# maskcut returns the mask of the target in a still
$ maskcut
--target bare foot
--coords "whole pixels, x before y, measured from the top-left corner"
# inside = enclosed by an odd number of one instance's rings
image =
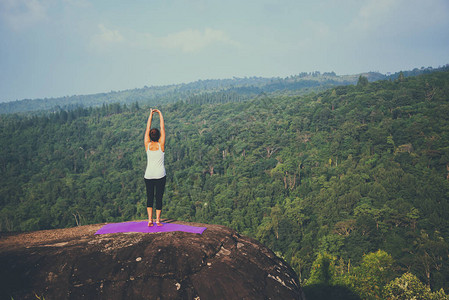
[[[154,225],[152,220],[148,222],[148,227],[153,227]]]
[[[157,227],[158,226],[163,226],[163,225],[158,219],[156,222]]]

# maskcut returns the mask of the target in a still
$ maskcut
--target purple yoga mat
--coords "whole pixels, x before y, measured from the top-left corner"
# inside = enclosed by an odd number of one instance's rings
[[[173,223],[163,223],[163,226],[157,226],[155,222],[153,227],[148,227],[148,221],[140,221],[138,222],[133,222],[113,223],[105,225],[94,234],[122,233],[127,232],[138,232],[149,233],[164,232],[181,231],[185,232],[202,234],[206,227],[198,227],[186,225],[177,224]]]

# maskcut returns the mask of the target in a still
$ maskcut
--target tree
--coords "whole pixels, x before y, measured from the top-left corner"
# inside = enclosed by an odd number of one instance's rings
[[[353,289],[364,299],[383,299],[383,287],[394,278],[393,264],[394,262],[392,257],[384,251],[380,250],[376,252],[367,254],[363,258],[362,263],[351,272],[348,276],[349,282]]]
[[[448,300],[449,298],[442,289],[436,292],[432,293],[429,287],[424,284],[414,275],[408,272],[393,280],[385,286],[384,290],[384,294],[387,299],[396,300],[408,300],[412,299],[429,300]]]
[[[360,75],[358,79],[357,86],[359,87],[363,87],[367,85],[368,85],[368,78],[364,76]]]
[[[336,257],[333,256],[326,253],[319,253],[315,261],[313,262],[312,267],[311,274],[306,284],[308,285],[321,284],[328,285],[332,285],[336,279],[336,274],[335,265]]]

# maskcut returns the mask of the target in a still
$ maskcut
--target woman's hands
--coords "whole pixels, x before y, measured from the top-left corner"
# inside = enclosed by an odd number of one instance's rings
[[[164,119],[161,112],[157,109],[152,109],[152,107],[150,110],[150,114],[148,119],[147,126],[145,134],[145,138],[144,143],[145,141],[145,147],[146,151],[147,151],[150,141],[149,133],[150,131],[152,119],[154,113],[158,113],[159,114],[160,124],[160,131],[161,135],[159,140],[160,146],[162,151],[165,152],[165,130]]]

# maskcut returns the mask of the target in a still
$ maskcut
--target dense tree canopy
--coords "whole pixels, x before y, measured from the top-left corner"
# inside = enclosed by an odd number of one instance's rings
[[[261,94],[251,100],[235,102],[222,95],[215,99],[198,97],[158,106],[164,115],[167,133],[166,152],[167,184],[162,217],[227,225],[244,234],[257,238],[291,263],[304,283],[316,284],[320,278],[327,278],[324,284],[343,284],[357,294],[375,298],[388,292],[398,295],[396,279],[407,271],[433,290],[449,289],[449,221],[446,215],[449,207],[449,71],[393,80],[368,83],[363,78],[360,84],[333,88],[320,93],[301,96]],[[150,107],[133,103],[127,105],[109,104],[96,108],[80,108],[32,117],[5,115],[0,116],[0,138],[1,144],[0,231],[32,230],[75,226],[81,224],[131,220],[145,217],[145,197],[143,179],[145,160],[143,136]],[[319,272],[313,261],[325,257],[332,273]],[[377,290],[366,286],[374,282],[379,285]],[[376,273],[373,265],[386,271]]]

